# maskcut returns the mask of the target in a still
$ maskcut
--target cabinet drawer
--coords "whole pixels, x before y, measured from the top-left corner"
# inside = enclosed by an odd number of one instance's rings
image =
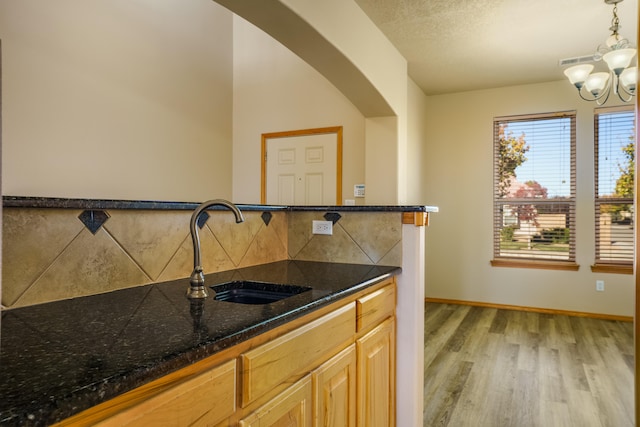
[[[199,375],[170,388],[95,425],[104,427],[113,426],[147,426],[152,425],[175,426],[190,426],[213,425],[232,415],[236,408],[236,390],[235,386],[236,374],[236,360],[234,359]]]
[[[355,305],[351,303],[257,348],[241,355],[242,367],[242,391],[241,398],[243,407],[279,385],[294,375],[308,372],[314,362],[326,360],[339,345],[353,338],[355,331]]]
[[[395,284],[392,284],[356,300],[357,322],[357,331],[359,332],[378,323],[388,317],[394,314],[396,302]]]

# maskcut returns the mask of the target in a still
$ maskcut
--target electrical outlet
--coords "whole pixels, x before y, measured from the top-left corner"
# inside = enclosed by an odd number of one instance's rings
[[[596,280],[596,291],[604,291],[604,287],[605,285],[603,280]]]
[[[312,234],[332,235],[332,228],[333,224],[332,221],[323,221],[313,220],[312,223]]]

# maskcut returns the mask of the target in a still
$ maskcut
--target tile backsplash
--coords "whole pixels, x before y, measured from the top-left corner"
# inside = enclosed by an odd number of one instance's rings
[[[193,251],[189,228],[191,210],[165,210],[107,209],[91,213],[78,209],[3,207],[2,308],[11,308],[100,293],[157,282],[189,277],[193,266]],[[341,212],[330,236],[311,234],[311,222],[315,219],[324,220],[322,212],[275,211],[268,214],[258,210],[245,210],[245,223],[236,224],[232,214],[225,211],[207,211],[210,217],[200,230],[201,251],[204,274],[288,259],[401,266],[402,213],[397,212]],[[92,221],[91,214],[102,217],[99,222]],[[95,227],[91,231],[86,222]]]

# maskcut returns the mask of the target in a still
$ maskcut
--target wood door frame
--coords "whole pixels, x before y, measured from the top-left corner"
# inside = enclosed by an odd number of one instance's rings
[[[635,177],[634,205],[635,219],[635,224],[634,261],[633,265],[635,302],[634,315],[634,363],[635,369],[634,376],[635,425],[640,425],[640,286],[639,259],[638,254],[640,243],[640,229],[637,225],[640,218],[640,213],[638,213],[640,192],[640,182],[636,172]],[[638,103],[638,98],[634,101],[636,121],[635,132],[635,162],[637,163],[640,152],[638,145],[638,141],[640,137],[640,130],[638,124],[640,120],[640,113]],[[636,40],[640,43],[640,30],[636,35]],[[640,76],[639,76],[636,83],[640,82]]]
[[[305,136],[309,136],[335,133],[336,135],[336,194],[336,206],[342,205],[342,176],[343,136],[343,126],[335,126],[333,127],[315,128],[267,133],[261,134],[261,204],[266,204],[266,186],[267,188],[266,168],[267,143],[269,139]]]

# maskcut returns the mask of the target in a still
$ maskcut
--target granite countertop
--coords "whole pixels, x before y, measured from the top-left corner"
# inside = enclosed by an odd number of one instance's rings
[[[283,261],[207,275],[206,282],[208,286],[235,280],[250,280],[307,286],[312,290],[266,305],[249,305],[215,301],[210,297],[199,307],[185,297],[188,279],[144,286],[97,295],[8,310],[2,312],[0,345],[0,425],[49,425],[250,338],[398,273],[399,267],[327,263],[306,261]]]
[[[3,207],[41,208],[76,209],[127,209],[150,210],[188,210],[192,211],[198,207],[199,203],[189,202],[134,200],[79,199],[40,197],[8,196],[3,196]],[[286,206],[251,204],[235,203],[243,211],[332,211],[349,212],[423,212],[434,213],[439,211],[438,207],[421,205],[344,205]],[[226,208],[214,205],[211,210],[225,210]]]

